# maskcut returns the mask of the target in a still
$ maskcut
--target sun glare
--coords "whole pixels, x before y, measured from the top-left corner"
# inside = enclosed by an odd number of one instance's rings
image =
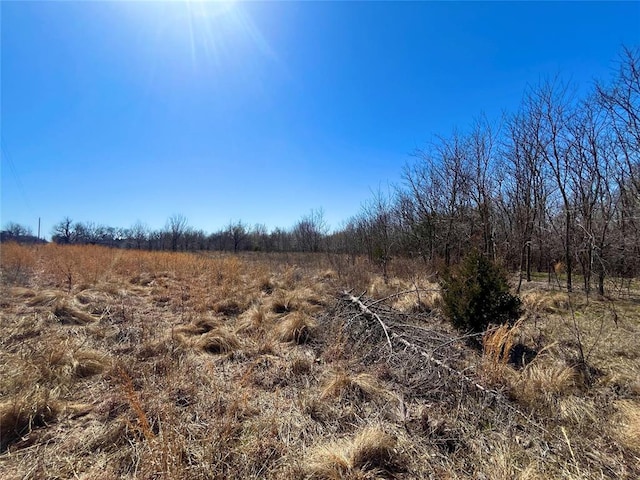
[[[260,54],[270,57],[274,57],[272,49],[243,6],[238,1],[205,1],[177,0],[169,2],[147,2],[142,6],[147,21],[152,20],[159,51],[177,50],[181,55],[187,53],[193,68],[198,69],[205,64],[221,65],[228,58],[236,54],[240,50],[247,47],[258,50]]]

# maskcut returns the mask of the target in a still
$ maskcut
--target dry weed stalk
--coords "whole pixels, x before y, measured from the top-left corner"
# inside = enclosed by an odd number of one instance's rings
[[[121,367],[118,367],[116,371],[121,383],[125,397],[129,405],[135,413],[137,421],[137,430],[141,432],[147,441],[151,441],[155,436],[152,430],[147,416],[138,395],[135,390],[131,376]]]

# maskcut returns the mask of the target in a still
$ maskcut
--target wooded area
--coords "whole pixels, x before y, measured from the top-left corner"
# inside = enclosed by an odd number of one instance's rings
[[[125,229],[73,221],[67,217],[53,227],[52,241],[64,244],[94,244],[151,250],[294,251],[365,255],[379,265],[384,275],[393,256],[418,256],[431,268],[447,267],[458,262],[464,254],[474,247],[513,270],[521,272],[521,279],[531,280],[533,272],[564,272],[568,292],[576,288],[575,273],[586,292],[594,288],[603,295],[607,276],[629,278],[640,275],[640,48],[623,48],[616,73],[608,83],[596,83],[586,96],[577,96],[577,87],[557,78],[530,87],[525,93],[519,110],[496,123],[480,115],[469,128],[439,137],[415,153],[413,161],[404,168],[402,184],[387,192],[380,191],[340,228],[330,231],[321,210],[314,210],[289,229],[276,228],[270,232],[265,225],[250,226],[240,221],[231,221],[227,227],[211,234],[190,227],[185,216],[171,215],[164,229],[152,230],[140,223]],[[28,238],[31,231],[13,223],[3,233],[3,240]]]

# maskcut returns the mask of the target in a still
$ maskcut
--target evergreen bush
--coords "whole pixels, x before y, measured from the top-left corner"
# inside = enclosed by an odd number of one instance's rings
[[[445,272],[441,281],[444,310],[445,314],[456,328],[466,332],[478,333],[484,331],[491,324],[513,323],[521,314],[521,303],[519,298],[511,294],[506,276],[502,269],[487,257],[476,250],[472,250],[463,260],[457,268]]]

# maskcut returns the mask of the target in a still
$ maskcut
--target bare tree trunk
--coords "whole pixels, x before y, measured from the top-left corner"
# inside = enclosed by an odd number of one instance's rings
[[[566,287],[568,292],[572,292],[572,267],[573,261],[572,254],[570,245],[571,233],[571,215],[569,210],[565,206],[566,211],[565,220],[566,220],[565,231],[565,260],[567,279]]]

